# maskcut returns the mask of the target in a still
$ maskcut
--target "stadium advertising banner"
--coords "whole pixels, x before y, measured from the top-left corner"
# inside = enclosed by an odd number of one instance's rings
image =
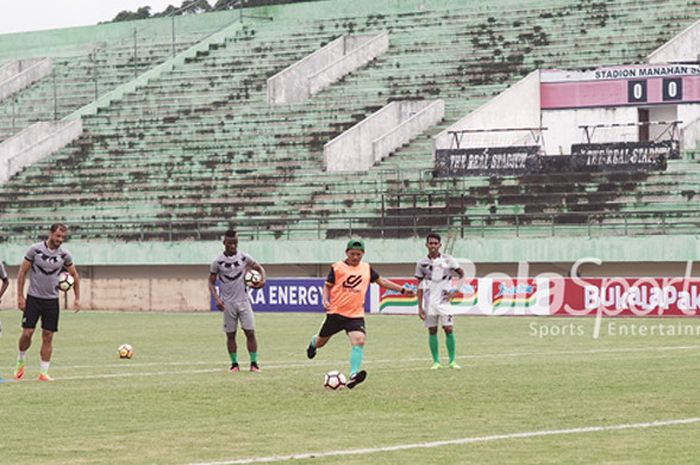
[[[681,277],[673,278],[528,278],[518,279],[498,276],[469,279],[449,302],[454,314],[501,316],[505,315],[540,316],[645,316],[700,317],[700,278],[685,279]],[[323,278],[269,279],[263,289],[249,289],[249,294],[254,310],[260,312],[323,312],[322,301],[322,288],[325,282]],[[365,301],[365,312],[385,314],[418,314],[417,298],[403,295],[397,292],[383,289],[372,283]],[[406,279],[398,278],[391,281],[416,289],[418,284],[416,278]],[[217,311],[213,298],[210,309]],[[455,278],[454,287],[459,282]]]
[[[680,278],[615,278],[581,279],[563,278],[552,282],[552,288],[558,290],[553,293],[552,314],[563,316],[595,316],[599,314],[606,316],[683,316],[700,317],[700,279],[688,279]]]
[[[499,147],[464,149],[441,149],[436,151],[435,170],[435,177],[449,177],[475,175],[523,175],[538,172],[539,168],[538,158],[539,146],[513,146],[509,147]]]
[[[572,171],[587,172],[608,171],[621,171],[626,172],[644,170],[642,171],[666,170],[666,159],[671,158],[678,158],[680,154],[678,141],[667,140],[655,142],[648,141],[632,142],[604,143],[572,144],[571,149],[572,155],[568,158],[571,165]]]
[[[325,283],[325,278],[313,278],[283,279],[269,278],[262,289],[249,288],[248,292],[254,311],[259,312],[324,312],[322,301],[322,290]],[[215,301],[211,298],[210,307],[212,311],[218,311]],[[369,310],[369,292],[365,302],[365,310]],[[219,281],[216,285],[218,291]]]
[[[452,314],[481,315],[551,315],[550,298],[550,284],[548,279],[525,279],[514,283],[507,279],[480,278],[466,281],[450,301]],[[394,291],[382,289],[378,285],[373,285],[372,293],[371,312],[389,314],[418,314],[417,297],[408,297]],[[415,289],[417,285],[417,279],[391,279],[396,283],[409,286]],[[454,279],[453,283],[456,287],[458,280]]]
[[[652,64],[602,68],[586,72],[554,70],[544,70],[541,74],[540,92],[542,109],[555,109],[647,105],[651,104],[692,103],[700,102],[700,66],[688,64]]]

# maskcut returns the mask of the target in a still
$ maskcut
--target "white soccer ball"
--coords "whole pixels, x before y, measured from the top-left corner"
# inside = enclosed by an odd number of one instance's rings
[[[128,344],[123,344],[119,346],[118,350],[118,354],[121,359],[130,359],[132,358],[134,354],[134,350],[132,346]]]
[[[58,289],[64,292],[66,292],[72,288],[74,284],[74,279],[72,275],[67,272],[60,272],[58,279]]]
[[[343,373],[336,371],[331,371],[326,373],[324,379],[324,386],[326,389],[335,390],[342,389],[346,383],[346,379]]]
[[[244,276],[244,281],[246,286],[251,287],[256,284],[262,280],[262,276],[261,275],[258,271],[252,269],[247,271],[246,272]]]

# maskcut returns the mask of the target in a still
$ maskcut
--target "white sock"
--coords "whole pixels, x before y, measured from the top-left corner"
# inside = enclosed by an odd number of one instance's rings
[[[42,361],[44,360],[40,361],[40,371],[43,372],[48,372],[49,367],[50,365],[50,361]]]
[[[19,351],[18,354],[18,360],[23,361],[26,359],[26,355],[27,351]]]

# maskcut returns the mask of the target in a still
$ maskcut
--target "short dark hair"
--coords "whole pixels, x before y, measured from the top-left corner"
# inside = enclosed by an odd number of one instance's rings
[[[441,235],[436,232],[431,232],[427,234],[426,238],[426,242],[432,238],[437,239],[440,243],[441,241]]]
[[[237,237],[237,231],[234,229],[231,229],[227,230],[224,236],[226,238],[233,238]]]
[[[50,230],[51,233],[55,232],[60,229],[66,231],[67,231],[68,228],[67,227],[64,223],[55,223],[51,225]]]

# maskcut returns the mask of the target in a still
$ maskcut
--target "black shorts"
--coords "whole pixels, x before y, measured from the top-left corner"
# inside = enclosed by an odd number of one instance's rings
[[[353,331],[360,331],[366,335],[365,322],[364,318],[350,318],[336,314],[327,314],[324,322],[319,333],[319,337],[329,337],[343,330],[347,333]]]
[[[22,328],[36,328],[37,323],[39,318],[41,318],[42,324],[42,329],[54,332],[58,332],[59,310],[59,299],[43,299],[27,295],[26,304],[22,321]]]

